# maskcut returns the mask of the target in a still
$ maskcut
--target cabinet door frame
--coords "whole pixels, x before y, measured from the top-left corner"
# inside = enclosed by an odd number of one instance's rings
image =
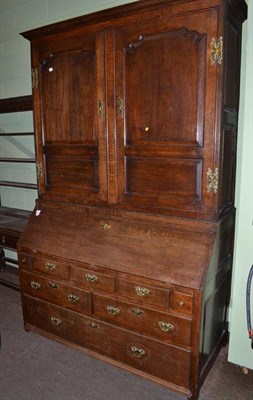
[[[201,215],[210,218],[215,211],[217,193],[207,189],[208,170],[214,171],[217,166],[217,143],[219,139],[219,106],[220,99],[216,97],[216,93],[222,71],[222,66],[218,64],[212,64],[210,60],[211,52],[210,44],[213,37],[218,37],[218,16],[217,10],[213,9],[194,14],[179,15],[168,20],[162,17],[160,21],[143,21],[131,27],[120,27],[115,30],[115,64],[116,78],[115,101],[116,112],[117,150],[118,164],[119,168],[117,182],[117,203],[134,209],[159,210],[163,213],[192,216]],[[204,35],[206,44],[204,60],[205,64],[200,67],[205,69],[204,108],[203,144],[195,146],[189,145],[178,146],[172,142],[170,146],[151,147],[148,153],[143,146],[129,146],[126,142],[126,114],[128,110],[125,110],[126,98],[126,91],[124,85],[125,70],[124,61],[124,49],[140,38],[151,35],[182,29],[199,36]],[[132,196],[126,193],[126,158],[130,156],[137,157],[145,157],[150,156],[155,158],[161,155],[168,158],[181,156],[182,160],[188,159],[194,161],[199,160],[202,165],[197,167],[200,180],[195,184],[200,196],[200,200],[178,199],[176,195],[172,202],[154,196],[149,204],[148,196]],[[118,108],[118,100],[123,99],[123,115]]]
[[[47,186],[47,174],[44,150],[45,144],[43,121],[42,92],[41,59],[41,52],[46,48],[61,46],[61,39],[40,45],[32,46],[32,74],[36,73],[36,82],[33,88],[34,114],[35,136],[35,140],[37,164],[37,170],[39,197],[43,199],[50,200],[71,201],[83,203],[96,202],[105,202],[107,199],[107,146],[106,123],[106,92],[105,69],[105,36],[104,32],[88,34],[94,37],[95,45],[94,51],[95,59],[95,63],[94,72],[95,76],[94,91],[94,109],[93,114],[94,132],[95,138],[93,143],[87,143],[83,145],[86,159],[92,162],[96,157],[97,167],[98,183],[98,189],[80,188],[72,188],[66,189],[62,187],[55,187],[51,188]],[[68,39],[68,48],[78,40],[85,41],[85,36],[81,36]],[[77,151],[81,157],[82,153],[81,146],[75,145],[73,151]]]

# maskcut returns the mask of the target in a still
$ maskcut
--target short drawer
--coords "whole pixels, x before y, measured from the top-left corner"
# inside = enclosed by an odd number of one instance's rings
[[[20,270],[32,270],[32,259],[31,255],[27,254],[23,252],[19,252],[18,254],[18,258],[19,266]]]
[[[79,289],[62,283],[56,280],[50,279],[27,272],[23,271],[20,274],[20,282],[22,291],[27,294],[50,302],[75,311],[84,313],[89,315],[91,310],[91,297],[90,292]]]
[[[137,305],[133,303],[128,303],[107,297],[96,294],[92,295],[92,303],[93,315],[96,317],[119,326],[152,336],[170,343],[178,344],[187,346],[191,346],[191,319],[177,317],[173,315],[162,313],[155,310]]]
[[[26,324],[29,324],[49,333],[85,347],[137,369],[176,385],[185,388],[189,389],[189,382],[191,351],[149,339],[144,336],[137,334],[131,332],[94,319],[89,318],[39,300],[34,299],[27,296],[23,296],[23,303],[25,319]]]
[[[17,246],[17,241],[18,243],[19,236],[9,234],[5,233],[1,233],[0,236],[0,245],[3,247],[9,248],[15,250]]]
[[[98,272],[96,270],[92,270],[76,267],[71,267],[70,272],[70,279],[73,283],[88,289],[92,291],[96,290],[97,291],[103,291],[109,293],[114,293],[114,276]]]
[[[53,277],[64,280],[69,280],[69,266],[66,262],[52,258],[49,256],[47,257],[39,255],[35,255],[33,258],[33,268],[34,272],[36,272],[44,274],[48,276]]]
[[[116,287],[116,291],[121,297],[129,299],[140,304],[146,305],[150,305],[155,308],[162,308],[169,309],[169,295],[170,291],[149,286],[137,281],[135,282],[127,281],[122,279],[118,279]]]
[[[177,291],[172,291],[171,294],[170,305],[171,309],[175,310],[175,311],[184,313],[188,314],[192,314],[193,308],[193,296]]]

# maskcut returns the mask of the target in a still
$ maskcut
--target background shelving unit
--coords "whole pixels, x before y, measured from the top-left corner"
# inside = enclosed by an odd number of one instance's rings
[[[5,250],[16,251],[17,242],[29,218],[31,211],[10,207],[3,206],[0,199],[0,271],[2,272],[10,270],[15,271],[15,267],[18,263],[16,259],[5,255]],[[22,97],[17,97],[0,100],[0,114],[30,111],[33,109],[32,102],[32,96],[20,96]],[[18,180],[0,179],[0,187],[10,187],[24,189],[37,190],[37,184]],[[0,164],[5,163],[35,164],[36,162],[35,157],[18,157],[2,156],[0,159]],[[25,137],[34,137],[34,132],[6,132],[0,131],[0,139],[2,138],[13,139],[15,146],[15,138],[21,139]],[[0,274],[0,283],[10,286],[18,287],[18,284],[9,281],[2,277],[6,274]]]

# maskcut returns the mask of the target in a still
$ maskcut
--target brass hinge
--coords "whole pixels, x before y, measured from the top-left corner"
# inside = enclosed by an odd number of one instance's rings
[[[38,87],[39,80],[38,79],[38,68],[33,68],[31,71],[31,72],[32,88],[34,89]]]
[[[217,64],[222,64],[223,58],[223,38],[221,35],[218,40],[213,37],[210,43],[211,52],[210,56],[210,60],[212,65]]]
[[[218,183],[219,173],[218,168],[215,168],[213,172],[210,168],[208,168],[207,175],[206,184],[207,192],[209,193],[214,192],[212,193],[217,193],[218,189]]]
[[[36,169],[37,179],[39,180],[41,178],[42,174],[42,164],[41,162],[37,162],[36,165]]]

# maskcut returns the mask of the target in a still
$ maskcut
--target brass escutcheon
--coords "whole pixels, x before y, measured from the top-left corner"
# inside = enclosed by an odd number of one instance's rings
[[[96,329],[94,328],[99,328],[99,325],[93,321],[89,321],[88,324],[91,328]]]
[[[100,226],[102,229],[107,230],[105,229],[110,229],[111,227],[111,225],[105,222],[101,221]]]
[[[46,269],[50,271],[55,269],[56,267],[56,265],[55,264],[50,262],[46,262],[45,265]]]
[[[54,282],[49,282],[49,286],[54,289],[57,288],[57,284]]]
[[[144,315],[144,311],[138,308],[132,308],[132,311],[135,315],[140,316]]]

